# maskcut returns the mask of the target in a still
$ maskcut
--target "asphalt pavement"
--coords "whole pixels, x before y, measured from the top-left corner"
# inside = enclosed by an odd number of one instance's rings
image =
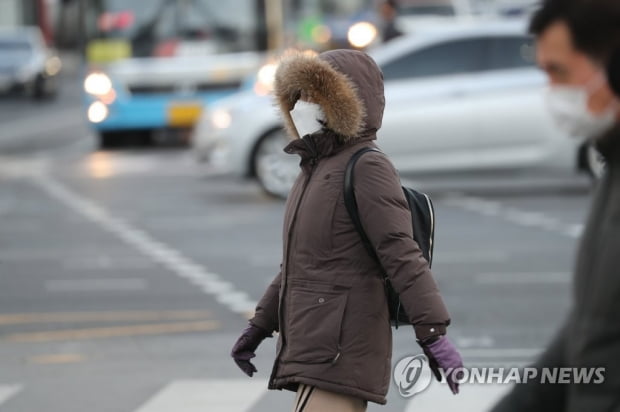
[[[254,305],[276,273],[280,262],[283,201],[265,197],[254,183],[218,175],[198,163],[186,148],[129,148],[113,151],[97,151],[94,135],[85,124],[77,76],[67,76],[59,99],[37,103],[21,97],[0,98],[0,410],[4,412],[147,412],[176,411],[258,412],[291,410],[293,394],[265,390],[275,351],[275,338],[262,344],[255,362],[259,371],[253,379],[246,378],[235,366],[228,354]],[[438,213],[434,273],[454,320],[448,332],[462,352],[468,366],[520,367],[535,359],[561,323],[570,305],[571,268],[590,199],[590,184],[584,177],[531,174],[414,176],[402,177],[432,194]],[[484,411],[508,386],[464,385],[460,396],[452,396],[445,385],[436,383],[427,391],[407,400],[392,384],[387,407],[370,406],[369,411],[461,410]],[[410,327],[395,331],[393,364],[406,356],[420,353]]]

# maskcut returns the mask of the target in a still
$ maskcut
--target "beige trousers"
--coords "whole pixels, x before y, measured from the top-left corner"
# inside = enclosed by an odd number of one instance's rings
[[[300,384],[296,396],[293,412],[365,412],[367,408],[367,401],[350,396],[335,393],[322,390],[308,385]]]

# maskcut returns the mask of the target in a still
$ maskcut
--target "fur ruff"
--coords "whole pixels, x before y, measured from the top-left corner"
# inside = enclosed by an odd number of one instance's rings
[[[355,84],[344,74],[337,71],[328,63],[315,56],[310,56],[302,54],[294,54],[283,59],[280,64],[276,73],[274,92],[277,103],[283,116],[286,129],[291,136],[299,138],[290,114],[300,96],[302,89],[311,101],[320,105],[325,114],[326,120],[326,127],[340,136],[344,143],[355,139],[362,130],[365,116],[365,110],[363,102],[358,96]]]

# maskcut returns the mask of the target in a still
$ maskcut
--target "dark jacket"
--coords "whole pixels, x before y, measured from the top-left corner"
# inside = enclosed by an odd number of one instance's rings
[[[390,41],[403,35],[403,33],[398,29],[394,20],[388,22],[386,22],[382,32],[382,40],[384,43]]]
[[[561,385],[537,384],[519,385],[492,410],[496,412],[520,411],[537,412],[620,412],[620,123],[614,129],[598,140],[599,149],[605,158],[608,166],[608,171],[597,187],[591,211],[579,249],[574,280],[573,309],[565,324],[548,348],[533,367],[605,368],[605,382],[601,384],[581,384]]]
[[[382,74],[372,59],[362,52],[341,50],[324,53],[317,57],[296,56],[282,61],[276,77],[276,95],[290,133],[296,138],[288,111],[293,107],[302,89],[324,109],[327,129],[291,142],[285,150],[301,157],[301,172],[287,200],[283,229],[283,258],[281,271],[258,304],[252,323],[268,330],[280,330],[277,353],[269,388],[296,390],[301,383],[383,404],[390,383],[392,338],[380,267],[368,254],[346,211],[343,199],[343,178],[346,165],[353,153],[362,147],[371,146],[381,125],[384,103]],[[404,305],[419,338],[445,333],[449,316],[418,245],[412,239],[410,213],[395,170],[384,154],[368,153],[356,165],[356,193],[362,223]]]

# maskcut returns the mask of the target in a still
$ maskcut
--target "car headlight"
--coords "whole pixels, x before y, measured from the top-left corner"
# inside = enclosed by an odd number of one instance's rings
[[[92,123],[100,123],[104,121],[108,117],[109,113],[109,109],[102,101],[97,101],[92,103],[89,107],[87,112],[88,120]]]
[[[274,60],[263,65],[258,71],[253,89],[256,94],[263,96],[270,94],[273,90],[275,81],[275,77],[278,67],[279,62]],[[278,60],[289,55],[301,53],[296,49],[286,49],[280,56]],[[310,56],[316,56],[318,52],[308,49],[301,52],[303,55]]]
[[[211,123],[214,128],[219,129],[226,129],[231,126],[232,120],[232,116],[229,110],[223,109],[215,109],[211,114]]]
[[[257,94],[262,95],[266,95],[270,93],[273,89],[274,84],[275,80],[275,75],[278,65],[275,63],[267,63],[260,68],[257,75],[257,81],[255,85],[254,90]]]
[[[99,72],[94,72],[89,74],[86,78],[84,82],[84,90],[88,93],[92,95],[99,96],[105,96],[109,94],[112,90],[112,83],[110,78],[106,74]]]
[[[53,56],[46,61],[45,66],[45,70],[48,76],[53,76],[57,75],[60,71],[62,67],[62,61],[57,56]]]
[[[376,27],[372,24],[368,22],[358,22],[349,28],[347,37],[349,42],[353,47],[360,48],[364,48],[368,46],[376,39],[378,32]]]

